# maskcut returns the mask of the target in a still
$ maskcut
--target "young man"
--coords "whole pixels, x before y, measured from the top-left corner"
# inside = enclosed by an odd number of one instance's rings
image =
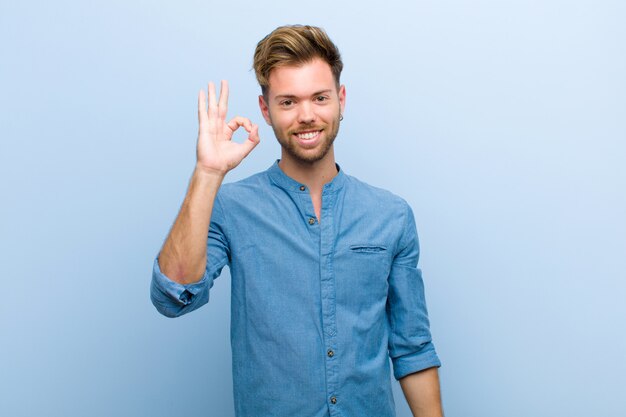
[[[199,129],[196,167],[178,217],[154,263],[151,297],[155,307],[164,315],[175,318],[208,303],[210,287],[225,265],[230,267],[232,283],[231,335],[235,408],[238,417],[286,416],[311,417],[335,416],[374,417],[395,416],[389,361],[415,416],[442,416],[437,369],[440,364],[431,341],[421,273],[417,266],[419,251],[413,212],[404,200],[386,191],[369,186],[344,173],[335,162],[333,146],[345,106],[346,90],[340,83],[342,64],[337,48],[320,28],[299,25],[279,27],[257,44],[253,64],[263,93],[259,98],[260,109],[282,147],[281,159],[265,171],[238,182],[221,185],[226,173],[237,166],[259,142],[258,126],[242,116],[226,121],[228,85],[222,81],[219,100],[212,82],[208,86],[208,111],[203,90],[198,99]],[[231,141],[233,133],[242,126],[250,135],[242,145]]]

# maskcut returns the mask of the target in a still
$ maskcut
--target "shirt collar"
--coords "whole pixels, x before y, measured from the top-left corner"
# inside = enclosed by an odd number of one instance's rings
[[[268,174],[272,182],[279,187],[289,191],[300,193],[307,193],[309,192],[305,185],[293,179],[284,173],[277,163],[281,160],[276,160],[273,164],[267,171]],[[338,190],[342,188],[346,180],[346,176],[343,172],[338,164],[335,164],[338,171],[337,175],[328,183],[324,185],[323,192],[330,192]]]

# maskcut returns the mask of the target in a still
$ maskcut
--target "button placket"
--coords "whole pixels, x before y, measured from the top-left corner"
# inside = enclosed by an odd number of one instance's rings
[[[320,222],[318,222],[320,229],[320,276],[323,332],[326,351],[326,385],[329,404],[336,405],[339,386],[339,366],[333,347],[337,347],[335,280],[333,269],[333,256],[335,248],[335,239],[334,208],[336,197],[333,192],[325,188],[322,195],[322,202]],[[338,407],[334,407],[330,410],[330,416],[335,417],[340,415]]]

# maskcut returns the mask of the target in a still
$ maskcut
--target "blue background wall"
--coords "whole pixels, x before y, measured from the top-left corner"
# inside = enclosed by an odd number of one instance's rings
[[[313,2],[178,2],[143,1],[39,2],[0,0],[0,280],[0,416],[180,416],[233,416],[229,337],[229,278],[226,273],[216,282],[210,305],[175,321],[159,316],[147,297],[152,262],[179,210],[195,160],[197,92],[210,80],[229,79],[231,86],[231,115],[246,115],[261,123],[251,57],[257,41],[279,24],[310,23],[325,27],[344,55],[347,108],[337,144],[338,160],[346,172],[405,197],[414,208],[422,245],[422,259],[433,334],[444,366],[440,370],[447,417],[626,416],[626,281],[626,5],[619,1],[521,1]],[[227,180],[233,181],[268,167],[280,152],[270,128],[262,124],[262,143]],[[399,417],[410,416],[398,385],[394,382]]]

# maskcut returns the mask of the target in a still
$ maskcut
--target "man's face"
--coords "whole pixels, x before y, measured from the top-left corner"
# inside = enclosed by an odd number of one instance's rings
[[[333,155],[328,153],[339,130],[339,119],[345,104],[345,87],[341,86],[338,92],[329,64],[320,59],[315,60],[298,67],[291,66],[275,68],[270,74],[266,102],[263,96],[259,96],[259,104],[266,122],[271,125],[277,138],[283,149],[282,158],[298,163],[313,163]]]

